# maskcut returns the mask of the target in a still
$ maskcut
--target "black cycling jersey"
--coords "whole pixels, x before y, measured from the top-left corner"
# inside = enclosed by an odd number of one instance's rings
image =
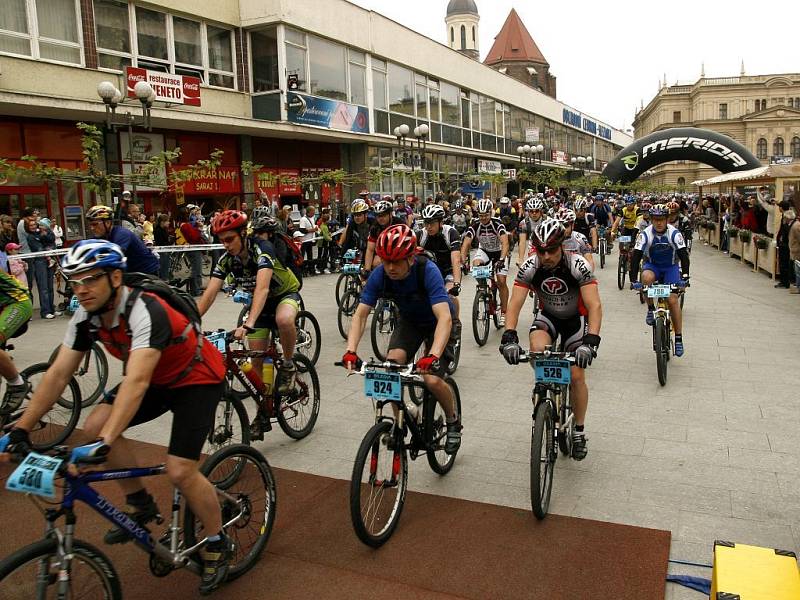
[[[377,242],[378,237],[384,230],[393,225],[402,224],[407,224],[405,220],[397,217],[393,215],[390,221],[385,225],[381,225],[375,220],[371,226],[369,232],[368,241],[373,243]]]
[[[345,239],[342,247],[343,251],[354,249],[360,251],[363,255],[366,251],[369,232],[374,221],[368,217],[360,225],[353,221],[348,224]]]
[[[591,229],[596,227],[594,215],[588,213],[583,217],[577,217],[574,226],[574,231],[583,234],[587,239],[591,239]]]
[[[418,242],[418,246],[429,252],[433,255],[434,261],[442,274],[443,277],[452,274],[452,267],[451,252],[460,250],[460,237],[454,227],[449,225],[443,224],[439,233],[434,236],[429,236],[426,230],[424,229],[417,233]]]
[[[500,253],[502,249],[501,236],[507,235],[507,231],[500,219],[494,217],[486,224],[481,223],[479,219],[474,220],[463,236],[467,238],[478,238],[478,247],[488,253]]]
[[[550,270],[543,267],[538,255],[534,254],[520,267],[514,284],[535,292],[544,313],[560,319],[566,319],[579,315],[587,315],[586,310],[581,300],[580,287],[597,282],[591,267],[584,257],[570,252],[563,252],[562,259],[554,269]]]

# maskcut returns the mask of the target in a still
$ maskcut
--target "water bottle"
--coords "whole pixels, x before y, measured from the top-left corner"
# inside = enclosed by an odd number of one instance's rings
[[[267,395],[271,394],[274,378],[274,367],[273,362],[271,358],[266,358],[263,364],[262,371],[262,381]]]
[[[411,420],[416,420],[421,421],[417,418],[422,414],[419,408],[412,400],[408,399],[405,402],[405,406],[409,415],[413,419]]]
[[[252,384],[255,386],[259,393],[264,394],[265,390],[264,384],[256,370],[253,369],[253,365],[249,361],[243,363],[240,367],[241,370]]]

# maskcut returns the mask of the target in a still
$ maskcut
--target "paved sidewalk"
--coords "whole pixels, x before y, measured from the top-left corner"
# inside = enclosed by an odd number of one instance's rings
[[[658,385],[650,332],[644,324],[644,311],[633,292],[616,289],[616,251],[599,275],[604,311],[600,356],[589,370],[590,406],[587,424],[591,452],[584,462],[558,460],[550,511],[558,514],[671,530],[673,558],[710,564],[713,540],[719,539],[800,551],[800,408],[796,377],[800,323],[800,298],[772,288],[773,282],[716,251],[696,244],[692,256],[692,286],[685,301],[685,357],[670,360],[669,381],[664,389]],[[478,348],[472,339],[469,320],[474,284],[468,280],[461,296],[465,327],[461,364],[456,376],[463,402],[464,439],[455,468],[446,478],[432,474],[424,460],[409,467],[410,489],[419,491],[529,509],[530,369],[526,366],[508,367],[497,352],[501,333],[493,331],[486,347]],[[257,445],[275,466],[348,480],[357,446],[373,420],[371,404],[363,397],[360,378],[348,378],[332,363],[340,358],[345,346],[337,331],[332,275],[307,279],[303,293],[306,305],[317,316],[323,330],[323,347],[318,369],[322,385],[322,408],[315,432],[305,440],[293,442],[276,429]],[[29,333],[17,343],[15,358],[19,365],[47,359],[47,349],[63,334],[64,318],[48,322],[35,320]],[[240,307],[220,297],[207,318],[207,327],[232,326]],[[135,437],[163,443],[168,435],[166,419],[138,430]],[[666,597],[671,600],[698,598],[697,593],[669,584]],[[670,571],[710,577],[710,571],[675,565]],[[371,355],[367,338],[360,347],[362,357]],[[530,306],[526,304],[524,326],[530,323]]]

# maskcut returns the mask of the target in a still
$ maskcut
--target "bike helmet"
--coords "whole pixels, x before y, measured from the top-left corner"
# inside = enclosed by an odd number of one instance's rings
[[[605,199],[605,195],[602,193],[598,193],[594,196],[594,200],[599,200],[604,201]]]
[[[499,204],[504,205],[506,205],[510,203],[510,199],[509,198],[504,196],[499,200]]]
[[[493,204],[491,200],[486,198],[479,200],[477,206],[477,210],[478,214],[484,214],[491,213],[493,209]]]
[[[432,204],[425,207],[422,212],[422,217],[425,222],[433,221],[438,220],[442,220],[446,217],[443,207],[436,204]]]
[[[631,205],[635,204],[635,197],[631,195],[630,195],[625,198],[625,204],[627,205]]]
[[[530,198],[526,203],[525,207],[527,211],[532,211],[537,210],[541,211],[544,207],[544,203],[540,199],[536,198]]]
[[[680,205],[674,200],[669,202],[666,206],[670,214],[674,214],[678,213],[680,209]]]
[[[95,220],[111,220],[113,217],[113,211],[110,207],[103,205],[97,205],[92,207],[87,211],[86,215],[86,219],[90,221]]]
[[[538,249],[551,249],[560,245],[563,241],[565,234],[565,229],[561,222],[553,218],[547,218],[535,228],[532,238],[532,244]]]
[[[374,211],[376,215],[380,215],[388,213],[393,210],[393,203],[389,200],[381,200],[376,202],[374,206]]]
[[[649,214],[651,209],[652,209],[652,205],[650,202],[644,201],[641,205],[641,209],[642,213],[646,213]]]
[[[667,207],[663,204],[656,204],[651,208],[650,213],[651,217],[664,217],[668,215],[668,211]]]
[[[254,233],[269,232],[274,232],[278,226],[278,220],[270,215],[265,216],[252,219],[252,228]]]
[[[582,199],[580,199],[575,202],[574,209],[575,211],[586,210],[587,206],[587,201]]]
[[[369,211],[369,206],[365,200],[358,198],[352,202],[351,207],[351,213],[356,214],[365,213]]]
[[[376,254],[383,260],[392,261],[400,260],[412,256],[416,253],[417,243],[417,238],[413,231],[407,225],[401,224],[397,224],[387,228],[380,234],[376,243],[375,250]]]
[[[574,211],[567,208],[561,208],[556,215],[556,219],[562,223],[565,227],[573,224],[576,220],[576,215]]]
[[[454,209],[459,209],[463,208],[463,203],[461,200],[457,200],[454,204]]]
[[[68,277],[72,275],[97,268],[102,268],[107,270],[118,269],[125,270],[127,260],[121,248],[116,244],[103,240],[91,239],[80,241],[70,248],[61,261],[61,271]]]
[[[246,225],[247,221],[247,217],[245,213],[235,210],[226,210],[214,217],[211,224],[212,230],[215,235],[226,231],[243,229]]]

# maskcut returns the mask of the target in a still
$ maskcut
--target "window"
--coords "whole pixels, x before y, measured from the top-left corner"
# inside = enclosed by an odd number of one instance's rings
[[[464,50],[466,49],[466,29],[464,25],[462,25],[461,28],[461,49]]]
[[[310,64],[309,78],[310,82],[310,93],[337,100],[348,101],[346,69],[345,47],[315,36],[308,35],[308,48]]]
[[[784,141],[782,137],[777,137],[773,144],[773,150],[772,154],[776,156],[783,155],[784,153]]]
[[[680,123],[681,121],[681,111],[674,111],[673,114],[673,122],[676,123]]]
[[[78,25],[77,0],[6,0],[0,12],[0,52],[29,56],[33,58],[73,64],[82,64],[81,40]]]
[[[373,93],[373,103],[375,109],[388,110],[387,95],[387,86],[386,63],[374,58],[372,59]]]
[[[484,96],[480,96],[480,102],[481,124],[480,131],[484,133],[488,133],[492,134],[496,133],[495,112],[495,102],[493,98]]]
[[[458,87],[443,81],[440,84],[441,106],[441,118],[443,123],[456,126],[460,125],[461,121],[461,117],[459,108],[460,90]]]
[[[686,181],[684,177],[679,177],[677,181],[678,188],[680,192],[684,192],[685,190],[685,185]]]
[[[404,67],[393,63],[388,63],[389,109],[394,112],[397,112],[414,116],[414,86],[412,72]]]
[[[450,29],[451,44],[454,44],[455,40],[454,35],[454,29],[452,26]]]
[[[94,13],[97,45],[99,56],[99,67],[117,70],[123,70],[125,66],[131,65],[131,46],[129,22],[129,10],[127,4],[116,0],[94,0]]]
[[[475,45],[476,41],[476,30],[475,26],[472,26],[472,38],[473,46]]]
[[[155,59],[167,61],[168,57],[166,22],[166,14],[138,7],[136,9],[136,19],[138,50],[139,55]]]
[[[794,158],[800,158],[800,137],[796,136],[792,138],[790,149],[791,147],[791,156]]]
[[[366,94],[366,55],[362,52],[348,49],[348,61],[350,92],[350,102],[356,104],[367,105]]]
[[[201,49],[201,38],[200,23],[193,21],[177,17],[173,17],[173,27],[175,51],[175,62],[195,66],[199,65],[202,66]]]
[[[439,82],[435,80],[429,80],[428,84],[429,86],[429,95],[430,117],[432,121],[441,121],[440,101]]]
[[[209,85],[230,88],[235,88],[232,42],[232,34],[230,30],[207,25],[208,68],[209,72],[208,81]],[[277,63],[274,68],[277,72]]]
[[[767,140],[764,138],[760,138],[757,143],[757,157],[762,160],[767,158]]]
[[[278,51],[277,38],[277,27],[273,26],[267,29],[250,32],[250,47],[253,83],[253,93],[273,91],[279,89]]]
[[[724,120],[728,118],[728,107],[727,103],[720,103],[719,106],[719,119]]]
[[[426,121],[429,119],[428,112],[428,106],[427,102],[428,90],[424,84],[416,83],[416,110],[417,118]]]
[[[308,87],[306,65],[306,60],[307,56],[305,34],[298,31],[286,28],[286,76],[296,75],[298,79],[298,90],[308,92]]]

